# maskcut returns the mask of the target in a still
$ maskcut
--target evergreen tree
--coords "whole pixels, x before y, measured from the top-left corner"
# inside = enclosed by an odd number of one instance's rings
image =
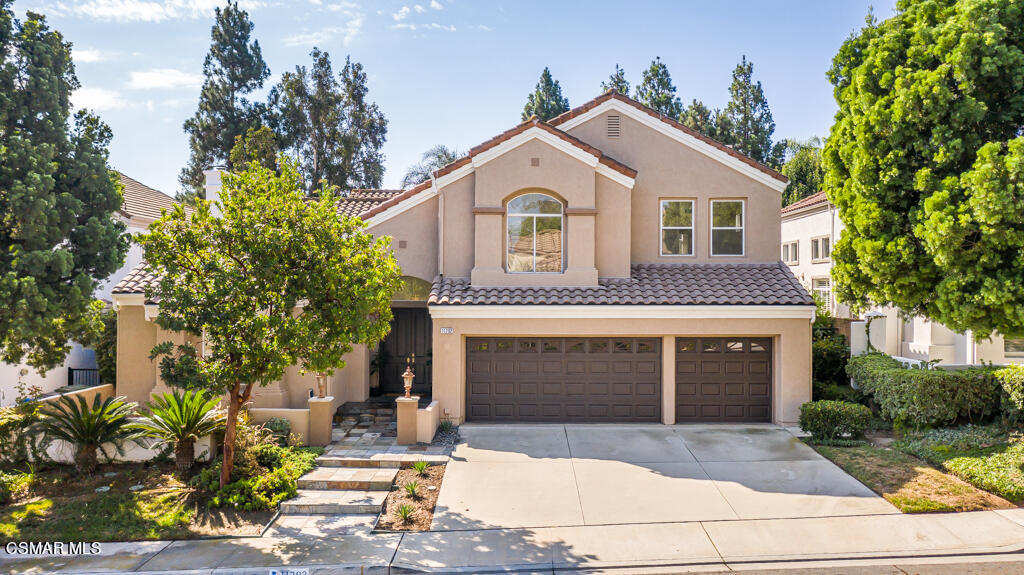
[[[753,82],[753,65],[744,56],[733,72],[733,79],[730,88],[730,100],[724,111],[725,120],[719,127],[718,134],[721,141],[753,159],[767,165],[774,166],[780,164],[783,147],[773,144],[772,137],[775,130],[775,124],[760,82]]]
[[[358,188],[380,188],[384,173],[384,157],[380,150],[386,141],[387,129],[387,119],[375,103],[367,101],[367,77],[361,64],[347,58],[341,74],[344,116],[343,120],[344,160],[346,181],[336,183],[344,189]]]
[[[569,103],[567,98],[563,97],[560,86],[558,81],[553,79],[549,69],[545,67],[537,84],[534,91],[528,95],[527,102],[520,118],[524,121],[535,115],[542,121],[546,121],[559,115],[569,110]]]
[[[617,63],[615,66],[615,71],[609,78],[607,82],[601,82],[601,88],[602,92],[606,92],[610,90],[614,90],[620,94],[628,96],[630,91],[630,83],[626,80],[624,71]]]
[[[435,171],[457,160],[462,154],[455,148],[450,148],[440,143],[424,152],[419,163],[415,164],[408,169],[402,180],[401,185],[403,189],[416,185],[430,178],[431,174]]]
[[[128,247],[124,225],[111,216],[122,204],[121,188],[107,164],[111,130],[93,114],[81,110],[71,119],[69,95],[79,86],[72,60],[71,46],[59,32],[49,29],[43,16],[30,12],[23,23],[14,18],[10,0],[0,0],[0,303],[0,359],[13,364],[24,360],[43,371],[61,363],[67,355],[69,339],[88,343],[102,331],[102,303],[91,297],[97,285],[122,264]]]
[[[780,172],[790,180],[783,194],[783,205],[788,205],[822,190],[825,174],[821,156],[821,142],[819,138],[812,138],[804,142],[789,139],[785,143],[785,161]]]
[[[194,116],[185,122],[183,128],[188,135],[191,154],[189,162],[178,177],[183,189],[179,199],[187,200],[196,196],[203,197],[203,170],[217,164],[224,164],[231,170],[230,153],[239,136],[244,136],[249,129],[260,125],[265,111],[264,104],[249,101],[246,96],[261,88],[270,72],[264,61],[258,41],[252,39],[253,24],[249,19],[247,12],[239,8],[237,2],[230,2],[222,9],[216,8],[215,23],[211,30],[211,47],[205,59],[203,69],[205,78],[201,91],[198,108]]]
[[[635,99],[641,103],[670,118],[675,119],[679,118],[683,111],[682,103],[676,95],[676,90],[666,65],[660,61],[660,57],[655,57],[648,69],[643,72],[641,83],[635,87]]]
[[[720,114],[720,110],[711,110],[699,100],[694,99],[682,114],[680,118],[680,122],[689,127],[706,136],[713,138],[717,138],[717,118]]]

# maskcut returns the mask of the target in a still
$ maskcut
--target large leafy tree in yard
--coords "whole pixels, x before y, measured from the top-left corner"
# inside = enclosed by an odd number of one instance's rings
[[[806,141],[786,140],[785,145],[784,163],[780,172],[789,179],[789,183],[783,193],[783,205],[788,205],[818,192],[822,190],[824,178],[824,169],[821,158],[821,143],[819,138],[812,138]]]
[[[379,187],[383,176],[383,156],[380,151],[386,139],[387,121],[375,104],[367,101],[366,75],[360,64],[347,60],[340,75],[335,75],[328,53],[314,48],[311,54],[313,61],[312,69],[297,65],[294,71],[283,74],[280,83],[273,88],[270,98],[273,114],[272,122],[280,136],[280,147],[297,158],[308,188],[314,191],[324,184],[331,188],[345,190],[357,187]]]
[[[776,127],[760,81],[753,81],[753,64],[744,56],[733,72],[730,88],[730,100],[717,122],[717,134],[719,139],[749,157],[764,164],[775,167],[781,163],[784,146],[774,144],[772,138]]]
[[[870,17],[867,25],[843,44],[828,74],[840,109],[824,149],[825,187],[847,228],[834,249],[834,276],[840,297],[862,306],[892,304],[910,313],[923,315],[957,330],[972,329],[979,338],[996,331],[1012,335],[1024,332],[1024,35],[1024,4],[1015,0],[901,0],[894,17],[877,24]]]
[[[676,94],[676,88],[673,83],[667,67],[657,56],[647,69],[643,71],[641,82],[635,88],[635,99],[641,103],[672,119],[678,119],[684,110],[680,99]]]
[[[69,97],[78,86],[70,46],[59,32],[50,29],[42,15],[29,13],[24,23],[14,18],[10,0],[0,0],[0,303],[0,359],[9,363],[27,362],[43,371],[61,363],[68,352],[68,340],[89,341],[102,330],[100,315],[103,305],[91,296],[100,281],[120,267],[128,247],[123,225],[110,216],[122,203],[121,188],[107,164],[111,130],[94,115],[81,111],[71,117]]]
[[[415,164],[409,168],[403,177],[401,184],[403,189],[416,185],[430,178],[433,172],[459,159],[462,154],[455,148],[450,148],[442,144],[430,148],[423,154],[419,163]]]
[[[299,172],[293,161],[283,156],[277,172],[252,161],[237,175],[225,174],[221,203],[223,216],[215,216],[207,201],[199,201],[195,212],[188,216],[180,206],[157,221],[141,239],[147,262],[160,279],[150,295],[161,300],[156,323],[166,330],[191,334],[191,340],[203,340],[202,352],[191,344],[159,343],[152,353],[159,356],[162,376],[172,387],[203,388],[217,395],[227,393],[228,405],[220,485],[228,484],[234,460],[234,439],[239,409],[250,399],[254,389],[280,379],[288,366],[298,364],[305,372],[328,373],[345,365],[342,358],[357,343],[374,345],[389,331],[391,294],[400,286],[399,269],[387,238],[376,238],[364,232],[365,224],[359,219],[338,215],[335,197],[323,189],[316,201],[307,201]]]
[[[229,2],[225,7],[216,9],[214,25],[211,30],[212,43],[203,65],[204,80],[201,90],[198,108],[194,115],[184,123],[183,129],[189,135],[190,159],[178,178],[182,188],[181,199],[189,200],[195,197],[203,197],[203,170],[222,163],[231,170],[230,153],[239,136],[244,136],[250,128],[258,127],[263,121],[266,105],[247,99],[253,92],[262,88],[270,72],[264,61],[259,43],[252,38],[253,25],[246,11],[241,9],[236,2]]]
[[[563,96],[559,82],[553,78],[548,67],[545,67],[533,92],[529,94],[521,116],[522,121],[526,121],[535,115],[542,121],[547,121],[569,110],[569,100]]]

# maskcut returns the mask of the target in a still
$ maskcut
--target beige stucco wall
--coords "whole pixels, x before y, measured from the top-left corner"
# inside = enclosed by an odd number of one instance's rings
[[[598,175],[596,179],[596,205],[599,212],[594,216],[596,225],[595,238],[595,252],[596,264],[600,277],[630,277],[631,241],[631,190],[604,176]]]
[[[469,278],[474,264],[473,246],[475,234],[475,226],[473,213],[474,199],[475,174],[471,173],[441,188],[439,193],[442,197],[442,240],[443,252],[440,256],[441,262],[441,273],[448,277]]]
[[[780,219],[781,193],[620,113],[621,136],[608,139],[606,131],[607,114],[601,114],[567,131],[574,136],[600,149],[611,157],[637,170],[636,182],[632,191],[631,238],[632,259],[634,263],[755,262],[774,262],[780,259]],[[710,199],[746,199],[745,256],[710,256]],[[694,256],[660,256],[660,199],[694,199],[695,203]]]
[[[774,353],[772,403],[772,419],[774,423],[793,424],[798,421],[800,404],[811,400],[811,322],[807,319],[673,319],[669,318],[647,319],[564,319],[537,317],[523,318],[445,319],[433,317],[435,332],[433,340],[433,398],[440,402],[443,416],[462,423],[465,414],[466,338],[480,336],[579,336],[590,337],[613,336],[647,337],[654,336],[749,336],[772,337]],[[663,387],[670,386],[674,390],[674,372],[663,370]],[[451,327],[454,333],[440,335],[439,328]],[[674,406],[674,402],[663,402],[663,410],[668,406]]]
[[[155,323],[145,320],[144,306],[136,306],[122,306],[118,312],[116,383],[116,394],[126,397],[129,401],[138,402],[148,401],[157,381],[157,363],[149,359],[151,350],[157,343],[157,327]]]
[[[434,197],[378,224],[371,227],[366,230],[376,236],[390,236],[393,251],[404,275],[416,277],[429,282],[435,278],[438,272],[438,198]],[[406,247],[401,247],[404,240]]]

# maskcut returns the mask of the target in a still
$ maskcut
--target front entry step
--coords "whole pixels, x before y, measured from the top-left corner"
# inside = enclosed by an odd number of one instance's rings
[[[323,514],[327,515],[350,514],[375,514],[379,513],[388,495],[388,491],[325,490],[298,489],[298,497],[284,501],[280,505],[280,514]]]
[[[397,468],[368,468],[346,467],[318,467],[297,480],[298,489],[325,490],[344,490],[389,491],[398,472]]]

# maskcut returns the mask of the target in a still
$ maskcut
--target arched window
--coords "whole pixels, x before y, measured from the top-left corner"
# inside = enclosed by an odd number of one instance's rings
[[[529,193],[512,199],[507,206],[507,272],[561,273],[563,257],[563,207],[561,202],[550,196],[538,193]]]

